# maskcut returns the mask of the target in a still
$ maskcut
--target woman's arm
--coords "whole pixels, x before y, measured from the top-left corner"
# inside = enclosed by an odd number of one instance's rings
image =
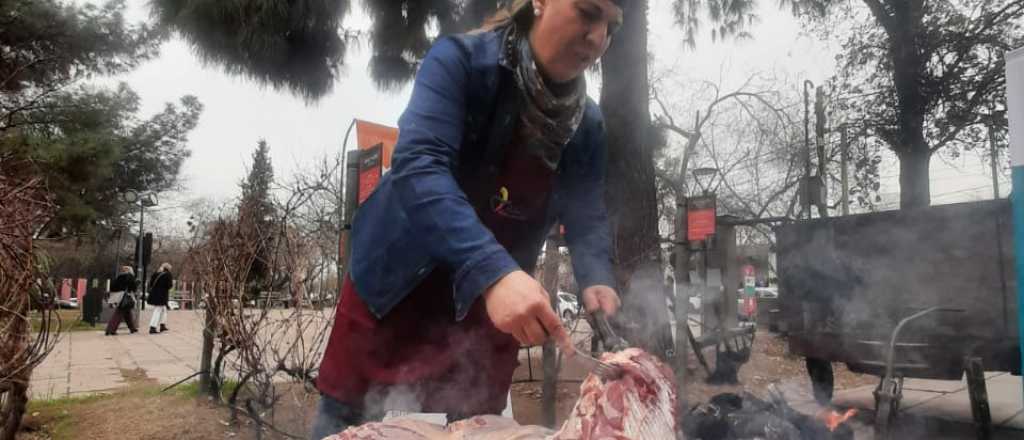
[[[519,269],[518,265],[480,220],[454,176],[462,142],[468,104],[466,91],[470,73],[470,63],[468,50],[454,39],[447,38],[439,41],[426,56],[416,79],[409,105],[399,121],[400,134],[393,159],[392,176],[395,191],[414,232],[412,239],[420,240],[431,257],[453,269],[455,296],[459,310],[464,312],[473,301],[500,278]]]

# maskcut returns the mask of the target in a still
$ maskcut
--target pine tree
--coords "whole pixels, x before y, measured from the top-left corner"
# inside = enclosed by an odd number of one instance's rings
[[[262,290],[267,290],[272,274],[272,242],[275,212],[270,192],[272,183],[274,179],[272,166],[269,155],[269,145],[261,138],[254,153],[252,166],[245,180],[241,183],[242,195],[239,207],[239,221],[248,235],[255,241],[255,256],[247,281],[250,296],[254,297]]]

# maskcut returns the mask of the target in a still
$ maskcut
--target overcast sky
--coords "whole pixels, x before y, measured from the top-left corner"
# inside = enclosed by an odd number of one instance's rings
[[[115,80],[125,81],[141,95],[143,114],[156,113],[164,104],[188,93],[197,96],[205,108],[198,126],[188,138],[192,156],[185,164],[183,172],[184,191],[161,196],[168,228],[176,230],[183,226],[185,215],[173,208],[200,197],[225,202],[235,197],[258,139],[268,140],[276,176],[286,177],[297,167],[325,154],[339,153],[344,133],[353,117],[394,126],[409,97],[409,86],[393,93],[376,90],[366,71],[369,50],[357,47],[350,50],[343,78],[336,84],[333,93],[310,105],[286,92],[279,92],[224,73],[216,66],[203,66],[181,39],[172,39],[163,46],[160,57]],[[833,72],[833,48],[800,33],[800,24],[786,12],[778,10],[774,1],[762,1],[761,22],[752,28],[753,39],[737,42],[716,43],[701,39],[696,50],[684,48],[681,34],[673,24],[669,0],[651,0],[650,51],[654,57],[653,71],[672,69],[694,79],[706,79],[735,84],[754,71],[774,71],[792,78],[806,78],[818,85]],[[978,156],[966,155],[951,166],[939,158],[932,161],[933,199],[935,204],[991,197],[991,180]],[[882,193],[898,193],[898,170],[894,156],[888,155],[884,171]],[[368,29],[369,19],[358,5],[343,22],[347,28]],[[146,1],[131,1],[129,17],[138,21],[147,17]],[[591,95],[598,95],[596,81],[591,81]],[[1010,184],[1004,182],[1004,196]]]

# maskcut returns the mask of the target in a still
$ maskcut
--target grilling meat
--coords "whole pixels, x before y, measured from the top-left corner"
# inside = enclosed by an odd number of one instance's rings
[[[511,419],[495,416],[478,416],[450,424],[446,427],[408,418],[397,418],[382,422],[369,423],[352,428],[324,440],[577,440],[634,439],[672,439],[677,437],[675,419],[676,398],[673,372],[653,356],[639,349],[628,349],[620,352],[605,354],[601,360],[622,367],[625,374],[619,379],[605,382],[595,375],[589,375],[582,384],[580,397],[568,419],[558,432],[537,426],[521,426]]]

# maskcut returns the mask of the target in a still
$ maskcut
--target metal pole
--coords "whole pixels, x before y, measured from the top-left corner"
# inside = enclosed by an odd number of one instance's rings
[[[1009,147],[1012,165],[1012,204],[1014,231],[1015,255],[1024,255],[1024,199],[1022,193],[1024,189],[1024,46],[1005,54],[1006,82],[1007,116],[1009,128]],[[1018,304],[1024,304],[1024,258],[1017,258],[1015,266],[1018,281],[1017,286]],[[1020,353],[1024,364],[1024,325],[1019,325]],[[1018,322],[1024,323],[1024,307],[1018,307]]]
[[[554,342],[550,339],[542,345],[542,367],[543,371],[542,394],[542,424],[549,428],[554,428],[556,420],[556,401],[558,368],[557,361],[557,354]],[[549,236],[544,254],[544,258],[542,278],[544,288],[549,292],[552,308],[557,312],[559,276],[561,258],[559,247],[557,229]]]
[[[802,207],[807,218],[811,218],[810,201],[810,191],[809,180],[812,172],[812,168],[810,158],[810,140],[809,136],[810,112],[810,93],[808,87],[813,88],[814,84],[809,80],[805,80],[803,84],[804,88],[804,148],[803,152],[804,168],[804,172],[802,190],[803,200]]]
[[[841,197],[842,209],[842,215],[845,216],[849,215],[849,192],[848,169],[849,152],[848,151],[849,143],[848,134],[848,128],[846,124],[842,124],[841,127],[841,181],[842,193]]]
[[[1000,197],[999,181],[998,176],[998,161],[999,155],[992,125],[988,125],[987,129],[990,146],[991,158],[990,164],[991,168],[991,174],[993,187],[994,199],[999,199]]]
[[[686,389],[686,362],[690,348],[688,333],[689,297],[692,292],[689,276],[689,252],[687,248],[686,225],[687,211],[685,194],[681,190],[677,197],[677,211],[675,229],[675,262],[674,266],[675,276],[675,296],[674,300],[676,325],[675,332],[675,377],[677,385],[678,412],[680,421],[688,408]],[[683,175],[681,174],[680,179],[682,184]]]
[[[135,319],[136,329],[141,321],[141,311],[144,310],[144,302],[146,301],[141,300],[145,294],[145,285],[143,264],[144,246],[144,205],[141,195],[139,199],[140,213],[140,217],[137,253],[137,267],[136,271],[137,281],[140,281],[140,285],[139,290],[140,294],[140,300],[138,302],[138,312],[134,318]]]
[[[343,141],[341,156],[341,168],[339,172],[338,206],[339,236],[339,252],[343,251],[342,246],[346,237],[346,233],[348,225],[346,214],[347,210],[345,205],[346,193],[346,187],[348,174],[347,164],[348,160],[347,149],[347,144],[351,133],[356,124],[357,120],[353,119],[346,131]],[[343,263],[343,259],[340,254],[336,264],[339,293],[344,280],[346,267]]]

